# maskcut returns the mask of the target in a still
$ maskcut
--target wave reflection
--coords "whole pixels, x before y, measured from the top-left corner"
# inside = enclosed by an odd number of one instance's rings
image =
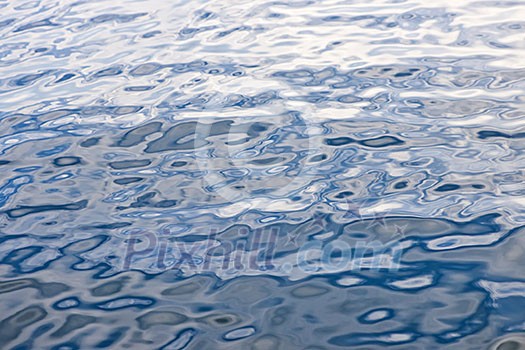
[[[0,20],[0,287],[0,349],[381,349],[516,349],[524,345],[524,280],[520,267],[525,263],[523,179],[523,113],[525,81],[523,30],[525,6],[519,1],[351,1],[237,2],[199,1],[40,1],[0,2],[3,16]]]

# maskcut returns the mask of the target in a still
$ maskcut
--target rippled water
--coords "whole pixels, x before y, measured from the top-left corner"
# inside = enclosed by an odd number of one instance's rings
[[[373,349],[516,349],[525,329],[525,220],[524,155],[525,143],[525,3],[521,1],[363,1],[133,1],[0,1],[0,240],[0,349]]]

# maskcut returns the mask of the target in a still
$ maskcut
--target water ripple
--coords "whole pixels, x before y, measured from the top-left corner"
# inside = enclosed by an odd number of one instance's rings
[[[1,349],[78,349],[113,348],[152,349],[437,349],[517,349],[525,343],[523,259],[525,224],[523,94],[525,88],[523,3],[516,1],[390,1],[199,1],[41,1],[0,1],[0,169],[0,295],[1,299],[0,340]]]

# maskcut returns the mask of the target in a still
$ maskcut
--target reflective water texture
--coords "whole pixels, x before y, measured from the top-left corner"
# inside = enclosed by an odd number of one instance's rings
[[[0,1],[0,349],[384,349],[518,349],[525,330],[525,213],[524,206],[525,122],[525,4],[521,1],[383,0],[281,1],[7,0]],[[357,256],[358,246],[372,244],[384,248],[378,261],[374,252]]]

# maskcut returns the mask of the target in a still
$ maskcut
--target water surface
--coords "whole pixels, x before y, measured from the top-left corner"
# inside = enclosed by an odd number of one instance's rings
[[[36,1],[1,1],[0,7],[0,349],[6,349],[420,349],[488,349],[502,339],[519,339],[525,328],[525,236],[524,180],[525,4],[520,1],[300,1]]]

